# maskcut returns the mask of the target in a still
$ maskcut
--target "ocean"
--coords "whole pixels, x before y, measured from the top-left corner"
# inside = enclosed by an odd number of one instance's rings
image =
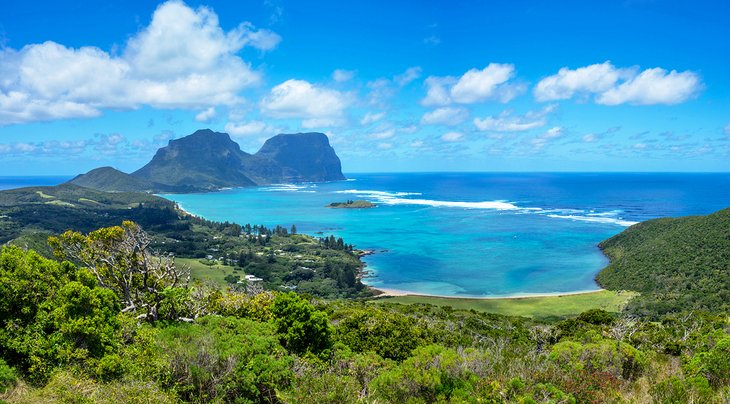
[[[60,184],[74,178],[71,176],[0,176],[0,190],[12,189],[25,187],[44,186],[51,186]]]
[[[374,250],[375,254],[364,257],[370,276],[363,281],[371,286],[432,295],[467,297],[498,297],[590,291],[599,289],[593,278],[608,262],[597,246],[599,242],[620,232],[633,223],[659,217],[705,214],[730,206],[730,174],[620,173],[395,173],[391,174],[350,174],[347,181],[325,183],[287,184],[227,190],[213,193],[164,195],[192,213],[213,220],[289,227],[295,223],[299,232],[315,235],[336,235],[360,249]],[[370,209],[328,209],[326,204],[363,198],[378,206]]]
[[[164,195],[192,213],[213,220],[289,227],[295,223],[299,232],[315,235],[336,235],[360,249],[374,250],[375,254],[364,257],[370,276],[363,281],[371,286],[433,295],[469,297],[496,297],[589,291],[599,289],[593,278],[609,262],[597,247],[599,242],[620,232],[633,223],[654,218],[706,214],[730,206],[730,174],[620,173],[415,173],[363,174],[348,174],[349,181],[325,183],[287,184],[226,190],[212,193]],[[0,177],[0,189],[59,184],[71,178],[59,176],[33,177],[5,177]],[[373,209],[328,209],[326,204],[363,198],[378,204]]]

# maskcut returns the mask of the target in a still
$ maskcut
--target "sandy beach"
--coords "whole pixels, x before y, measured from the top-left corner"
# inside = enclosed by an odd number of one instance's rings
[[[545,293],[539,293],[519,294],[504,296],[482,296],[484,297],[466,296],[440,295],[426,294],[403,290],[398,289],[369,287],[372,289],[381,293],[376,297],[418,296],[451,299],[462,299],[485,300],[512,299],[520,299],[540,297],[551,297],[577,295],[588,294],[604,291],[605,289],[590,290],[584,291],[565,292]]]

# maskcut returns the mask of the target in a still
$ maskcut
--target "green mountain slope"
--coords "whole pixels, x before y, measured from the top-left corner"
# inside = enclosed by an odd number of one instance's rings
[[[598,245],[611,260],[610,265],[600,272],[596,279],[606,289],[621,289],[639,291],[641,295],[630,302],[628,310],[645,314],[657,314],[692,309],[702,309],[714,311],[730,311],[730,208],[705,216],[657,219],[639,223]]]
[[[145,191],[154,189],[154,185],[149,182],[122,172],[111,167],[102,167],[92,170],[85,174],[80,175],[72,179],[68,183],[84,187],[102,191],[125,192]]]

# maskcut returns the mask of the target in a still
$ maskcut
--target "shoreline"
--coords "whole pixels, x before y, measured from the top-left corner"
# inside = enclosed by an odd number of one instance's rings
[[[385,288],[379,288],[367,285],[372,291],[379,292],[374,298],[400,297],[407,296],[413,296],[446,299],[490,300],[524,299],[546,297],[554,297],[578,295],[589,294],[606,291],[606,289],[602,289],[566,292],[529,293],[498,296],[462,296],[429,294],[397,289]]]

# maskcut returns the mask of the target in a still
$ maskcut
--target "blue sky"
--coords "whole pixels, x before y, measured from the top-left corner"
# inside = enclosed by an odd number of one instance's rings
[[[347,172],[380,171],[729,171],[730,162],[730,5],[715,1],[564,1],[542,2],[512,1],[310,2],[265,0],[180,2],[110,1],[94,6],[62,1],[5,2],[0,20],[0,175],[77,174],[105,164],[130,172],[144,165],[161,145],[203,127],[228,132],[246,151],[255,152],[266,138],[281,132],[320,131],[328,134]]]

